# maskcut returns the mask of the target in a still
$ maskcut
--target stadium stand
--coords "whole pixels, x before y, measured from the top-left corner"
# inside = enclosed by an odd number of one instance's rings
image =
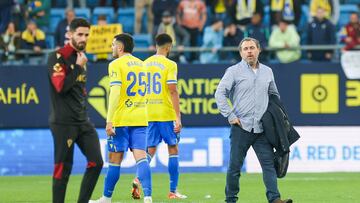
[[[77,17],[80,17],[85,18],[89,20],[91,19],[91,13],[89,8],[75,8],[74,11]]]
[[[144,48],[146,48],[150,46],[151,44],[151,39],[150,35],[146,34],[135,34],[133,35],[135,46],[135,47]],[[134,55],[140,58],[145,58],[149,56],[149,53],[145,53],[137,52],[139,53],[134,53]]]
[[[114,9],[111,7],[96,7],[93,11],[91,19],[91,23],[93,24],[97,24],[97,20],[99,15],[105,15],[107,20],[108,25],[109,24],[113,23],[115,18]]]
[[[52,33],[54,33],[58,24],[61,20],[65,18],[65,9],[63,8],[52,8],[50,11],[50,28],[49,32]]]
[[[340,29],[348,23],[349,21],[350,14],[354,12],[359,12],[357,5],[353,4],[343,4],[345,5],[340,5],[340,15],[338,23],[338,29]]]
[[[122,24],[123,26],[123,31],[127,33],[133,33],[134,31],[134,23],[135,17],[134,8],[119,8],[117,12],[118,14],[117,18],[117,22]]]

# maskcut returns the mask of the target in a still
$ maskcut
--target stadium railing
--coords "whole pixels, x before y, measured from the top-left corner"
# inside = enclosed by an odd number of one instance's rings
[[[343,45],[340,44],[336,45],[303,45],[299,47],[281,48],[275,48],[265,47],[262,51],[273,52],[281,50],[299,50],[299,49],[303,51],[320,50],[332,50],[336,52],[334,53],[340,53],[341,49],[345,46]],[[35,52],[31,50],[28,50],[20,49],[15,52],[7,52],[10,54],[15,54],[23,56],[25,60],[34,55],[38,56],[42,55],[46,58],[47,58],[48,54],[56,50],[54,49],[44,49],[40,52]],[[175,48],[171,51],[176,52],[199,52],[212,51],[212,48],[192,47],[184,47],[184,48],[180,50]],[[231,52],[238,51],[238,47],[233,46],[235,47],[223,47],[218,50],[220,52]],[[143,48],[134,48],[134,52],[137,53],[137,52],[144,53],[152,53],[155,51],[145,47]],[[4,54],[4,50],[0,50],[0,55]],[[335,60],[339,60],[339,57],[334,57]],[[101,54],[105,52],[98,52],[100,53],[95,53],[97,54]]]

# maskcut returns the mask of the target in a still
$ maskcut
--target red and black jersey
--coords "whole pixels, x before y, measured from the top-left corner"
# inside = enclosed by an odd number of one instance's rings
[[[86,92],[85,88],[86,80],[86,66],[82,67],[76,64],[77,55],[77,51],[68,44],[62,48],[50,54],[48,61],[48,71],[50,83],[51,111],[49,119],[50,123],[67,124],[81,124],[88,120],[86,109]]]

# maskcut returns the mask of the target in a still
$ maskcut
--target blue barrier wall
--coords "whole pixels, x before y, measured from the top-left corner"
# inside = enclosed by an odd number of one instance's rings
[[[0,176],[5,175],[17,175],[52,174],[53,166],[53,140],[50,130],[46,129],[39,129],[35,130],[0,130]],[[180,150],[180,162],[181,172],[224,172],[228,164],[229,144],[229,129],[224,127],[219,127],[215,128],[184,128],[182,132],[179,146]],[[158,153],[151,162],[152,172],[167,172],[167,167],[168,155],[166,145],[162,143],[158,147]],[[83,173],[86,166],[86,160],[76,145],[74,160],[73,173]],[[128,152],[122,164],[122,172],[131,173],[135,173],[135,162],[131,153]],[[103,157],[105,164],[104,168],[107,168],[106,136],[104,129],[98,129]]]
[[[347,80],[339,63],[323,63],[317,62],[307,63],[299,62],[288,64],[271,64],[282,100],[285,105],[294,124],[299,126],[308,125],[360,125],[360,119],[356,119],[360,113],[360,82],[356,80]],[[49,84],[47,74],[47,67],[43,66],[38,67],[32,66],[23,67],[17,66],[0,66],[0,128],[47,128],[47,123],[49,108]],[[180,65],[178,86],[181,96],[180,104],[183,117],[183,125],[188,126],[222,126],[227,125],[226,121],[218,112],[213,96],[220,79],[229,65],[224,64],[208,65]],[[105,122],[108,89],[107,64],[89,64],[87,83],[89,115],[97,127],[103,127]]]

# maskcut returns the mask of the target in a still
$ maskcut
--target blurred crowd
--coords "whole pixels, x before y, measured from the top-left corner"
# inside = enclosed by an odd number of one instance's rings
[[[133,7],[133,20],[131,30],[123,29],[134,35],[136,40],[136,35],[148,35],[150,40],[146,46],[151,50],[154,50],[153,38],[160,33],[168,33],[173,39],[173,44],[175,51],[169,56],[174,60],[182,62],[213,63],[226,62],[239,60],[239,52],[231,51],[219,51],[224,47],[236,47],[243,37],[252,37],[259,40],[262,48],[276,48],[275,52],[263,52],[260,60],[274,60],[283,63],[288,63],[303,59],[323,61],[331,61],[334,56],[334,50],[313,50],[305,52],[300,50],[300,45],[333,45],[344,44],[343,50],[355,50],[360,43],[360,25],[358,15],[360,0],[261,0],[165,0],[66,0],[0,0],[0,46],[3,51],[1,55],[1,62],[18,60],[22,56],[15,50],[32,50],[32,57],[41,61],[41,53],[43,49],[53,49],[63,46],[66,41],[66,35],[69,23],[77,16],[74,8],[85,8],[92,11],[99,7],[111,7],[113,12],[105,13],[89,19],[90,23],[102,25],[118,23],[125,25],[130,22],[123,22],[117,18],[110,18],[113,16],[122,15],[122,11]],[[50,11],[55,8],[64,8],[65,18],[53,25]],[[110,59],[107,54],[99,54],[94,57],[94,61]],[[201,51],[183,52],[185,47],[197,47]],[[56,30],[51,30],[52,25]]]

